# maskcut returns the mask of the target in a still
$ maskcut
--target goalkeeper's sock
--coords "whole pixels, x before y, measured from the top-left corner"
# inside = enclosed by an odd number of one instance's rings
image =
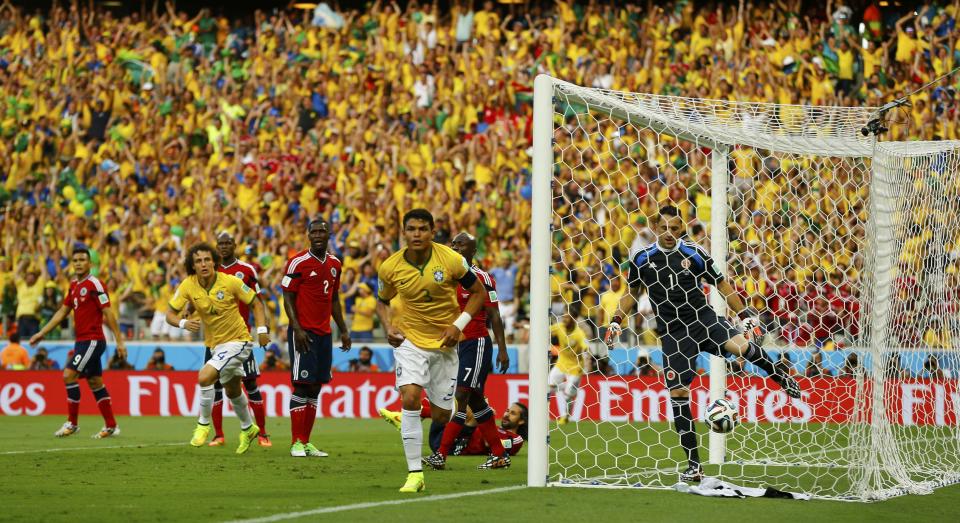
[[[450,423],[441,423],[431,420],[428,443],[432,451],[437,452],[441,446],[443,437],[445,433],[445,427]]]
[[[401,433],[403,446],[409,472],[418,472],[422,471],[422,453],[423,433],[420,414],[419,410],[401,410]]]
[[[764,371],[769,375],[773,375],[775,373],[774,364],[765,351],[755,341],[750,341],[747,351],[743,355],[745,359]]]
[[[455,441],[463,429],[466,419],[466,412],[455,412],[450,422],[446,424],[444,429],[439,447],[436,451],[445,457],[448,456]]]
[[[679,436],[681,445],[687,455],[690,466],[699,467],[700,463],[697,438],[689,403],[689,398],[685,397],[675,397],[671,399],[673,411],[675,428]]]
[[[494,412],[488,405],[486,408],[475,414],[478,425],[477,426],[481,433],[490,451],[490,454],[499,457],[505,456],[506,452],[500,439],[499,432],[494,419]]]
[[[68,408],[68,420],[70,424],[76,426],[78,423],[78,417],[81,395],[80,386],[78,382],[74,382],[66,385],[66,389]]]
[[[211,422],[215,393],[214,387],[212,385],[208,386],[201,386],[200,391],[199,410],[198,423],[202,425],[209,425]]]

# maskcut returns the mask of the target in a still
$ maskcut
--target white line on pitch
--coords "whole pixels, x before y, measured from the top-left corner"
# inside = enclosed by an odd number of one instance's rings
[[[500,493],[527,488],[524,484],[490,489],[411,498],[361,503],[329,507],[323,507],[305,511],[275,514],[270,516],[234,521],[230,523],[266,523],[323,514],[339,512],[384,506],[389,506],[421,502],[439,501],[465,497]]]
[[[0,452],[0,455],[14,455],[34,453],[46,453],[72,451],[94,450],[109,449],[136,448],[164,447],[177,446],[187,446],[187,443],[180,442],[176,443],[145,444],[125,445],[99,446],[43,449],[11,451]]]

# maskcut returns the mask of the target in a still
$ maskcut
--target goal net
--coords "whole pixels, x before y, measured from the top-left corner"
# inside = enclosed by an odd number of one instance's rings
[[[759,313],[764,333],[758,340],[772,359],[790,366],[803,392],[801,399],[791,399],[757,367],[741,358],[701,355],[690,363],[698,372],[690,386],[690,402],[705,474],[744,486],[769,487],[831,499],[872,500],[921,492],[960,480],[960,392],[957,388],[960,285],[960,149],[958,142],[878,142],[860,132],[877,113],[873,108],[817,107],[695,99],[591,89],[540,76],[535,89],[530,388],[531,408],[529,484],[574,486],[673,488],[688,462],[674,426],[665,358],[657,337],[651,304],[644,297],[624,322],[624,335],[608,349],[602,342],[603,330],[627,285],[625,265],[637,251],[657,240],[651,222],[665,204],[678,208],[687,224],[687,239],[707,252],[747,305]],[[578,386],[549,388],[551,327],[571,317],[589,340]],[[725,397],[737,406],[741,423],[728,435],[712,433],[702,419],[710,401]],[[711,305],[722,315],[727,308],[717,289],[704,286]]]

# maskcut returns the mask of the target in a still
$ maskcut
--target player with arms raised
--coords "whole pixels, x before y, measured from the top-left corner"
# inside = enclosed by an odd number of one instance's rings
[[[189,248],[185,258],[185,268],[188,276],[178,287],[170,301],[166,317],[168,324],[196,333],[203,327],[206,347],[210,349],[212,356],[198,372],[198,382],[200,389],[200,415],[190,443],[194,448],[205,445],[209,436],[215,392],[214,383],[219,380],[232,404],[241,425],[237,454],[245,453],[259,433],[259,428],[251,418],[246,397],[241,388],[241,381],[244,376],[244,362],[250,357],[253,342],[250,332],[241,316],[238,303],[252,305],[259,345],[263,347],[269,343],[268,331],[265,322],[264,308],[255,291],[234,276],[216,271],[221,262],[218,253],[209,244],[201,243]],[[200,320],[181,319],[180,315],[189,305],[200,316]]]
[[[217,236],[217,249],[221,259],[221,263],[218,268],[219,272],[237,277],[247,286],[254,290],[257,295],[257,300],[263,304],[256,268],[236,258],[236,243],[231,233],[223,232]],[[257,440],[260,446],[271,448],[272,444],[266,431],[264,402],[257,383],[259,368],[252,350],[249,358],[244,361],[244,376],[242,380],[257,426],[261,429]],[[215,397],[212,418],[215,435],[209,446],[223,446],[225,442],[223,430],[223,407],[222,386],[218,381],[215,385]],[[238,305],[240,314],[249,330],[251,327],[249,306],[241,301]],[[209,361],[212,355],[207,347],[205,361]]]
[[[406,247],[386,259],[379,268],[378,314],[390,344],[395,347],[396,383],[402,402],[401,435],[408,468],[408,477],[400,492],[416,492],[424,490],[425,486],[421,465],[423,434],[420,418],[422,391],[426,391],[431,404],[432,419],[436,423],[448,423],[453,405],[458,372],[458,357],[453,348],[458,342],[464,329],[483,306],[485,289],[462,256],[450,248],[432,241],[435,224],[432,216],[426,209],[413,209],[402,217],[402,230]],[[464,309],[460,311],[455,298],[458,283],[471,294]],[[391,316],[390,303],[395,297],[401,301],[402,309],[396,318]]]
[[[464,330],[458,349],[459,368],[455,395],[457,411],[445,426],[438,450],[423,461],[436,470],[444,469],[447,458],[467,419],[467,406],[472,410],[478,429],[490,450],[488,460],[479,466],[480,470],[510,467],[510,454],[504,450],[494,418],[495,414],[484,397],[484,386],[488,373],[493,370],[492,355],[492,345],[487,326],[487,318],[496,337],[498,346],[497,364],[500,372],[506,372],[509,366],[503,323],[499,313],[495,282],[492,277],[473,263],[477,248],[475,237],[466,233],[459,233],[452,241],[453,250],[465,258],[484,287],[486,297],[483,308],[472,318]],[[465,309],[471,295],[462,285],[458,285],[456,297],[461,310]]]
[[[695,244],[684,240],[686,226],[676,206],[663,206],[655,223],[657,241],[636,253],[629,262],[629,292],[625,293],[607,331],[606,342],[610,344],[619,337],[624,311],[632,311],[645,287],[655,314],[664,357],[664,376],[670,392],[676,430],[682,446],[688,457],[688,467],[680,476],[681,481],[700,481],[703,475],[699,457],[697,438],[689,403],[689,386],[696,374],[696,360],[700,351],[722,356],[723,351],[743,357],[767,373],[791,398],[799,398],[801,394],[798,386],[785,367],[774,364],[759,344],[748,339],[724,317],[720,317],[708,304],[702,285],[703,281],[715,286],[724,297],[731,312],[738,314],[745,312],[745,305],[731,285],[717,269],[709,255]],[[752,332],[758,323],[754,317],[747,317],[739,324],[745,331]]]
[[[78,416],[81,396],[78,378],[85,376],[106,425],[93,438],[100,439],[118,435],[119,431],[112,409],[111,399],[102,379],[102,357],[106,347],[103,323],[113,332],[117,341],[117,352],[120,357],[126,358],[125,344],[105,286],[90,272],[90,252],[84,248],[76,248],[71,255],[71,263],[75,276],[61,306],[48,323],[28,341],[33,345],[40,342],[49,331],[61,323],[72,309],[75,315],[75,337],[74,356],[67,363],[63,376],[67,392],[68,420],[54,435],[58,437],[70,436],[78,432]]]
[[[351,340],[343,316],[339,296],[341,261],[328,252],[329,226],[325,220],[319,218],[311,221],[308,226],[309,249],[299,253],[288,261],[281,284],[284,298],[284,307],[289,319],[288,336],[288,348],[291,359],[291,376],[293,391],[289,404],[292,436],[291,457],[324,457],[329,456],[310,442],[310,437],[318,409],[318,397],[323,385],[330,382],[332,361],[332,332],[330,324],[331,315],[337,324],[341,338],[341,350],[350,350]]]

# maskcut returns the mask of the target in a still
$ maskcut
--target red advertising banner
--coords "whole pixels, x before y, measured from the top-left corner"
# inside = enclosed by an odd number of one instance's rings
[[[743,422],[821,422],[844,423],[856,420],[855,410],[870,411],[854,402],[855,380],[843,378],[799,379],[804,397],[792,400],[777,387],[758,377],[731,378],[728,385],[728,397],[738,404]],[[571,410],[571,418],[623,422],[667,421],[670,417],[669,392],[657,378],[588,376],[584,378]],[[137,372],[109,371],[104,376],[116,414],[139,416],[197,416],[199,395],[195,372]],[[909,380],[886,383],[885,397],[887,418],[893,423],[907,425],[953,425],[959,423],[960,393],[956,381]],[[379,408],[399,409],[399,394],[394,388],[393,373],[338,373],[320,395],[320,416],[340,418],[376,418]],[[47,371],[0,372],[0,412],[4,415],[66,415],[66,399],[61,373]],[[512,402],[528,402],[528,379],[526,375],[491,375],[487,382],[486,394],[492,406],[500,411]],[[291,389],[288,373],[263,373],[259,381],[269,417],[287,416]],[[699,379],[692,384],[692,406],[694,415],[700,419],[708,402],[707,379]],[[88,388],[82,384],[81,413],[95,415],[98,411]],[[552,416],[556,416],[556,402],[551,401]]]

